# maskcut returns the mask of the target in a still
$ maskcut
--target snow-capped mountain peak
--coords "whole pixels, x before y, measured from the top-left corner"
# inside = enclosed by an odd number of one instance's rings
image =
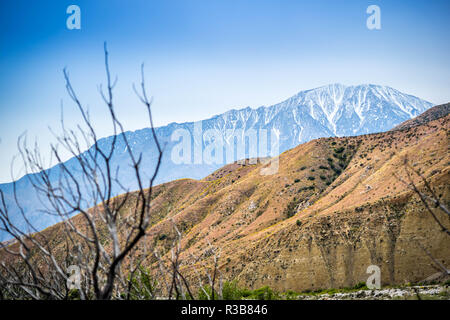
[[[236,144],[246,145],[244,131],[261,129],[275,134],[279,140],[277,151],[281,152],[313,139],[322,137],[358,135],[390,130],[402,122],[418,115],[432,106],[432,104],[411,95],[402,93],[390,87],[368,84],[353,86],[347,86],[340,84],[332,84],[300,92],[280,103],[268,107],[233,109],[225,113],[194,123],[172,123],[166,126],[156,128],[156,133],[160,142],[165,146],[162,163],[156,183],[161,183],[182,178],[203,178],[226,163],[208,163],[204,162],[174,163],[171,157],[173,148],[178,144],[178,140],[173,140],[171,135],[179,129],[194,133],[196,125],[201,124],[202,130],[201,134],[207,130],[211,130],[221,137],[229,144],[236,140]],[[147,128],[136,131],[124,133],[135,155],[142,155],[142,174],[151,177],[157,158],[157,153],[151,130]],[[39,230],[56,222],[48,217],[42,218],[40,211],[44,205],[29,181],[29,177],[25,176],[16,183],[17,196],[23,200],[22,207],[25,213]],[[137,187],[124,143],[119,137],[111,164],[112,172],[120,173],[121,185],[132,190]],[[10,207],[12,219],[21,223],[21,213],[14,205],[14,196],[12,183],[0,185]],[[205,139],[203,135],[197,136],[193,134],[191,144],[192,148],[205,147]],[[65,163],[65,167],[74,168],[75,178],[78,178],[76,158],[72,158]],[[99,141],[101,148],[111,146],[113,137],[107,137]],[[59,171],[58,166],[47,170],[48,172]],[[118,189],[115,193],[123,192],[123,189]],[[0,242],[4,235],[0,231]],[[50,178],[59,176],[49,174]],[[263,157],[268,154],[257,154]]]
[[[418,115],[432,106],[432,104],[411,95],[405,94],[387,86],[368,84],[353,86],[347,86],[337,83],[309,90],[303,91],[284,101],[280,104],[284,109],[295,108],[300,108],[306,112],[315,120],[319,122],[330,130],[333,134],[338,136],[347,135],[354,135],[387,130],[391,127],[394,122],[400,122]]]

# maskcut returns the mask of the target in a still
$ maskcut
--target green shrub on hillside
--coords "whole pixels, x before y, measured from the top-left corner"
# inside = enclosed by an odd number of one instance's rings
[[[130,291],[130,300],[149,300],[154,298],[154,294],[158,283],[150,275],[150,271],[141,266],[134,274],[132,278],[130,279],[132,284]]]
[[[298,201],[294,200],[289,203],[284,212],[285,216],[286,214],[287,218],[289,218],[296,214],[297,202]]]
[[[239,287],[236,280],[231,281],[225,281],[223,284],[222,293],[220,296],[220,292],[215,291],[214,296],[214,300],[220,300],[218,299],[229,300],[240,300],[247,297],[251,296],[252,292],[250,290]],[[207,285],[199,290],[197,299],[202,300],[208,300],[212,299],[212,293],[211,286]]]
[[[254,290],[251,296],[251,297],[255,298],[259,300],[275,300],[277,297],[276,293],[269,287],[267,285],[256,290]]]

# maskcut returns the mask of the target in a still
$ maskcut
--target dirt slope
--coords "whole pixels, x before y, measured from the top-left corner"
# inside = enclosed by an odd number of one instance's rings
[[[237,279],[241,285],[252,288],[268,285],[280,291],[343,287],[351,286],[367,279],[366,268],[372,264],[380,266],[383,284],[398,284],[421,281],[437,271],[417,242],[419,241],[437,259],[450,266],[450,238],[441,232],[417,198],[396,176],[405,179],[404,157],[428,179],[444,204],[450,205],[449,172],[450,168],[449,147],[449,115],[435,120],[389,132],[355,137],[323,138],[299,146],[280,155],[278,173],[268,176],[260,174],[264,164],[238,163],[225,166],[201,181],[183,179],[157,186],[154,191],[152,226],[145,241],[166,253],[175,238],[172,219],[183,233],[182,248],[184,258],[193,253],[209,264],[212,258],[204,253],[208,242],[221,249],[220,269],[227,279]],[[57,244],[60,236],[60,226],[56,225],[43,232],[52,234]],[[435,211],[446,225],[450,226],[450,219]],[[187,264],[183,271],[192,276],[192,268]],[[155,260],[149,255],[147,262],[150,266]],[[74,223],[81,223],[80,217],[73,217]]]
[[[427,122],[435,120],[445,116],[450,113],[450,103],[438,105],[431,108],[426,111],[420,115],[410,120],[404,122],[392,129],[393,130],[401,130],[410,128],[427,123]]]
[[[450,242],[428,215],[419,201],[394,175],[405,178],[403,163],[405,157],[428,178],[445,203],[449,205],[449,116],[405,130],[358,137],[319,139],[297,147],[280,155],[280,171],[272,176],[260,176],[261,164],[240,166],[236,164],[225,167],[205,179],[209,184],[198,201],[173,213],[174,220],[183,228],[183,250],[200,256],[208,241],[222,250],[222,272],[230,279],[238,279],[243,285],[254,288],[267,284],[279,290],[298,290],[350,286],[367,279],[366,268],[372,264],[381,266],[383,284],[394,284],[420,281],[437,271],[415,241],[421,241],[432,254],[446,264],[450,264]],[[164,221],[150,230],[156,235],[165,234],[165,243],[157,243],[167,248],[173,237],[170,223]],[[443,217],[445,223],[449,224],[448,217]]]

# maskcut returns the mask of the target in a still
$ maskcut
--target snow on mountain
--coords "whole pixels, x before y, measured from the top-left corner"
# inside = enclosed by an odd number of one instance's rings
[[[280,153],[299,144],[315,138],[330,136],[344,136],[357,135],[385,131],[404,121],[416,116],[431,107],[432,104],[416,97],[402,93],[390,87],[373,85],[346,86],[339,84],[333,84],[314,89],[300,92],[294,96],[278,104],[268,107],[262,107],[255,109],[247,108],[239,110],[231,110],[221,115],[203,121],[203,127],[213,128],[223,133],[227,129],[244,129],[253,128],[257,129],[278,130],[281,140]]]
[[[219,163],[208,163],[204,161],[178,164],[173,161],[172,150],[180,142],[172,140],[172,136],[177,129],[191,134],[192,159],[194,159],[195,148],[204,149],[208,141],[201,136],[195,136],[196,125],[201,124],[203,132],[209,131],[221,137],[225,143],[239,144],[246,140],[244,133],[251,130],[259,132],[263,129],[276,135],[279,139],[279,153],[316,138],[332,136],[344,136],[365,134],[390,130],[397,125],[420,114],[432,106],[429,102],[385,86],[371,85],[346,86],[339,84],[333,84],[310,90],[302,91],[281,103],[268,107],[264,106],[254,109],[248,107],[240,110],[232,110],[197,123],[173,123],[156,129],[158,139],[164,147],[163,161],[156,182],[161,183],[181,178],[201,178],[226,164],[227,159]],[[18,197],[22,202],[23,210],[39,230],[55,223],[39,209],[43,207],[42,201],[34,191],[30,182],[32,175],[24,177],[17,182],[16,188]],[[150,128],[126,133],[130,146],[136,155],[142,154],[142,170],[145,177],[150,177],[153,171],[157,155]],[[137,188],[129,161],[123,140],[119,138],[112,164],[114,173],[117,168],[122,185],[132,190]],[[0,189],[4,192],[11,216],[20,223],[20,214],[13,201],[12,183],[0,185]],[[81,174],[75,159],[70,159],[65,163],[77,174]],[[105,148],[111,145],[112,136],[99,140],[100,145]],[[48,170],[53,177],[57,177],[58,165]],[[245,157],[249,156],[249,145],[245,149]],[[124,190],[117,187],[115,193],[122,193]],[[96,204],[86,201],[86,207]],[[262,153],[258,150],[258,156],[268,156]],[[5,236],[0,233],[0,241]]]
[[[356,135],[384,131],[392,127],[392,123],[397,121],[401,122],[418,115],[432,106],[432,104],[413,96],[402,93],[389,87],[372,85],[346,86],[339,84],[333,84],[311,90],[303,91],[279,104],[283,110],[292,109],[290,110],[301,109],[306,110],[311,117],[329,129],[335,136]]]

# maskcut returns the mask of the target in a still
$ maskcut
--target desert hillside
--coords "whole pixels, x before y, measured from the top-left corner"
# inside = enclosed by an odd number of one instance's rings
[[[431,108],[414,118],[406,121],[393,128],[392,130],[402,130],[410,128],[421,125],[426,123],[440,118],[445,116],[450,113],[450,103],[445,103],[447,104],[438,105]]]
[[[176,235],[173,222],[182,233],[181,247],[184,273],[193,277],[193,268],[188,262],[190,256],[198,256],[205,265],[212,263],[212,258],[205,249],[211,245],[220,249],[219,269],[227,280],[236,279],[240,285],[253,289],[266,285],[280,291],[292,290],[299,291],[352,286],[367,279],[366,269],[370,265],[378,265],[381,269],[382,285],[420,282],[438,271],[422,247],[446,266],[450,266],[450,239],[440,229],[419,199],[400,179],[407,181],[405,160],[429,182],[443,204],[450,206],[449,172],[450,168],[449,147],[449,116],[448,111],[444,117],[401,127],[394,131],[353,137],[321,138],[298,146],[279,155],[279,170],[273,175],[261,175],[261,170],[266,164],[248,161],[227,165],[202,180],[181,179],[154,187],[152,201],[152,224],[145,239],[145,246],[156,248],[164,254],[168,254]],[[60,237],[62,225],[58,224],[43,231],[62,251],[66,242]],[[450,227],[450,218],[433,209],[446,226]],[[156,267],[154,255],[148,254],[145,263]],[[126,214],[127,206],[134,206],[132,196],[121,214]],[[83,220],[79,215],[71,220],[76,224]],[[421,187],[420,177],[413,175],[414,181]],[[106,247],[109,239],[103,239]]]
[[[401,131],[376,134],[352,138],[319,139],[290,150],[280,156],[280,170],[276,175],[267,177],[259,175],[260,165],[225,167],[213,176],[203,201],[172,212],[178,224],[186,224],[183,249],[199,254],[209,241],[222,250],[222,271],[231,279],[238,279],[243,285],[253,288],[268,285],[279,290],[298,290],[350,286],[367,279],[366,267],[373,264],[382,267],[382,284],[398,284],[421,281],[437,272],[430,259],[419,246],[418,241],[436,258],[449,265],[450,241],[426,211],[420,201],[397,177],[405,179],[404,157],[408,158],[410,163],[428,179],[445,204],[449,205],[449,116],[424,125]],[[169,225],[160,224],[151,230],[156,234],[170,234]],[[440,216],[449,226],[449,218]]]

